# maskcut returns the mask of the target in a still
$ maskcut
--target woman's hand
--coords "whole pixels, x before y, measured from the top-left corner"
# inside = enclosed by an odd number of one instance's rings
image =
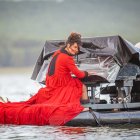
[[[97,72],[93,71],[88,71],[88,76],[95,75],[97,75]]]

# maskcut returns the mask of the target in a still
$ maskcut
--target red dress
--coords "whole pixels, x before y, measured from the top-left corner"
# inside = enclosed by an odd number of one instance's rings
[[[46,77],[46,87],[39,90],[37,94],[36,94],[27,101],[23,102],[7,103],[1,103],[0,101],[0,124],[7,124],[28,125],[63,125],[67,122],[74,118],[76,116],[82,111],[84,107],[80,105],[80,100],[82,93],[82,83],[78,78],[84,78],[86,76],[86,72],[78,70],[76,66],[72,56],[68,55],[66,51],[63,48],[62,50],[58,50],[53,56],[53,58],[50,64],[51,67],[49,67],[48,73]],[[73,73],[77,78],[72,78],[71,73]]]

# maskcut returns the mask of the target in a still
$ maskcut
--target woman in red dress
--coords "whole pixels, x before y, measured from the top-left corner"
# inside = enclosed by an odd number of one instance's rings
[[[18,102],[10,103],[12,102],[3,103],[1,100],[0,105],[0,124],[7,124],[30,125],[64,125],[64,124],[72,119],[80,113],[80,112],[89,110],[89,108],[85,108],[80,104],[80,100],[88,100],[87,92],[86,87],[79,79],[83,78],[87,76],[88,76],[88,72],[82,71],[79,70],[76,66],[74,61],[73,56],[77,54],[80,48],[81,42],[81,35],[76,33],[72,33],[68,38],[66,42],[66,46],[63,48],[55,52],[50,63],[48,71],[46,77],[46,87],[40,89],[37,94],[36,94],[27,101],[23,102]],[[70,75],[73,74],[76,76],[75,78]]]

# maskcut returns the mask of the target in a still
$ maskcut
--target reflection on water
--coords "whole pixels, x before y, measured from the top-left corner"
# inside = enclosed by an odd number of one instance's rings
[[[17,140],[22,139],[28,139],[33,140],[31,139],[45,140],[43,139],[52,140],[94,140],[104,139],[109,140],[126,140],[124,139],[131,140],[138,140],[140,137],[140,127],[138,128],[133,127],[133,128],[129,129],[129,127],[125,128],[121,128],[103,127],[78,127],[56,126],[15,126],[12,125],[8,126],[0,126],[0,138],[3,139]]]
[[[99,139],[110,140],[139,140],[140,138],[140,125],[116,125],[112,126],[96,127],[77,127],[57,126],[29,126],[21,125],[23,126],[7,125],[0,125],[0,140],[28,140],[26,139],[35,140],[86,140],[101,140]],[[33,81],[30,80],[30,75],[17,74],[12,75],[8,74],[10,75],[0,75],[0,96],[6,97],[7,96],[10,100],[15,101],[25,100],[29,98],[31,93],[32,94],[36,93],[40,86]]]

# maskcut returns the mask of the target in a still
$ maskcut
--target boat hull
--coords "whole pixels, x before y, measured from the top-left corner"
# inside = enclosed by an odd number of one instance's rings
[[[113,112],[108,112],[110,113],[106,112],[102,113],[103,112],[95,112],[95,111],[91,113],[89,112],[83,112],[81,113],[72,120],[67,123],[66,125],[69,126],[98,126],[98,124],[95,118],[92,113],[93,113],[97,116],[96,117],[101,125],[105,125],[120,124],[126,124],[130,123],[135,124],[140,124],[140,111],[129,111]]]

